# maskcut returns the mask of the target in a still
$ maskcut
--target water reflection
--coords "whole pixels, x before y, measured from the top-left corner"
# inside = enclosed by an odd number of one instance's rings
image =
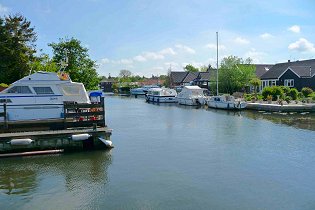
[[[46,180],[47,177],[58,177],[58,179],[63,179],[64,185],[67,191],[74,191],[84,186],[88,186],[90,183],[103,185],[108,182],[107,169],[112,162],[111,155],[111,151],[95,151],[91,152],[85,152],[73,154],[54,155],[48,156],[43,156],[20,158],[2,159],[0,165],[0,192],[9,195],[27,195],[34,191],[36,191],[41,180]]]
[[[274,123],[288,125],[296,128],[310,130],[315,131],[315,114],[313,113],[297,113],[293,112],[289,113],[279,112],[262,112],[252,111],[246,110],[248,111],[243,112],[244,116],[255,120],[262,119],[270,121]]]

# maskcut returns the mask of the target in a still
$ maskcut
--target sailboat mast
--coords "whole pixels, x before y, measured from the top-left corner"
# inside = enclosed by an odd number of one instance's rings
[[[216,39],[217,43],[217,73],[216,78],[217,76],[216,81],[217,79],[216,84],[217,88],[216,86],[217,89],[216,94],[218,96],[219,95],[218,90],[218,73],[219,69],[218,65],[219,67],[218,62],[218,32],[216,32],[216,37],[217,41]]]

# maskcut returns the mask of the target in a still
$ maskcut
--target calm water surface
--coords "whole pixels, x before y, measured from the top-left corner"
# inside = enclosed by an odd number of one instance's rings
[[[112,137],[115,146],[114,150],[24,158],[0,159],[0,209],[315,209],[315,140],[314,115],[291,114],[280,118],[275,114],[268,114],[248,112],[239,113],[183,107],[174,105],[157,105],[145,103],[143,99],[111,97],[106,99],[107,117],[107,124],[114,129]]]

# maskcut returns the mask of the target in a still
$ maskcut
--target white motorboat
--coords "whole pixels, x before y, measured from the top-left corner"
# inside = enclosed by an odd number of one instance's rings
[[[130,90],[130,94],[135,95],[145,95],[147,93],[150,88],[159,88],[159,86],[155,85],[146,85],[148,86],[144,86],[139,88],[134,88]]]
[[[15,82],[6,89],[0,92],[0,112],[4,112],[4,104],[6,104],[7,120],[10,121],[20,121],[44,119],[58,119],[63,118],[63,112],[64,114],[63,106],[64,102],[77,103],[91,103],[84,86],[82,83],[72,82],[68,75],[62,72],[58,73],[48,72],[37,72],[21,79]],[[3,116],[0,121],[4,120]]]
[[[176,99],[177,93],[174,89],[164,88],[152,88],[150,89],[149,89],[146,95],[146,101],[149,102],[166,103],[177,103],[177,97]]]
[[[223,109],[236,110],[244,109],[247,105],[247,103],[246,102],[239,99],[235,99],[233,96],[229,95],[224,95],[220,96],[213,96],[211,97],[206,100],[206,104],[211,108]]]
[[[182,105],[189,105],[191,106],[204,105],[207,97],[204,94],[204,89],[203,89],[198,86],[185,86],[182,90],[177,96],[178,103]]]

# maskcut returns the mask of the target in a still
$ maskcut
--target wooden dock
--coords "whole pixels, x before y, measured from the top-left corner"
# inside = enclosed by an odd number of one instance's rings
[[[61,150],[65,151],[74,150],[86,150],[103,148],[107,147],[100,139],[110,140],[112,129],[108,128],[105,121],[105,107],[104,98],[101,98],[100,103],[84,104],[68,103],[64,103],[64,111],[61,118],[55,119],[44,119],[20,121],[10,121],[8,111],[8,105],[4,104],[3,111],[0,115],[3,120],[0,124],[0,154],[12,153],[23,154],[26,152],[53,150]],[[13,142],[17,140],[19,141],[22,139],[29,139],[30,143],[26,143],[23,145],[17,145]],[[73,135],[80,135],[80,134],[88,136],[85,139],[78,141],[74,139]],[[45,154],[45,152],[41,152],[40,154]],[[29,155],[33,153],[25,153]]]

